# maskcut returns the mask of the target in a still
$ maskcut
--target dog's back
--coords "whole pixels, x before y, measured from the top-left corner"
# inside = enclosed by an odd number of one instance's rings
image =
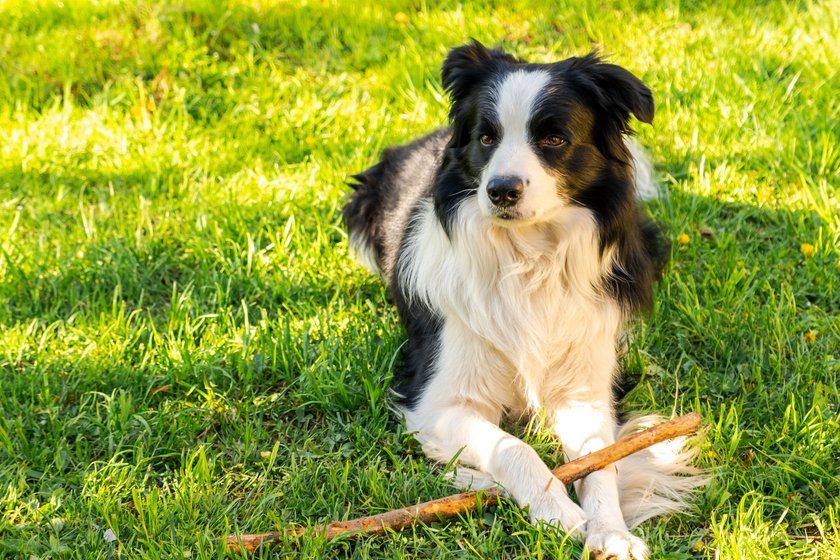
[[[444,156],[444,151],[451,135],[450,129],[440,129],[407,145],[385,150],[379,162],[363,172],[353,176],[355,183],[350,184],[354,190],[347,205],[343,208],[343,218],[349,233],[350,244],[360,261],[370,270],[381,275],[386,282],[390,284],[393,267],[412,210],[420,198],[428,195]]]

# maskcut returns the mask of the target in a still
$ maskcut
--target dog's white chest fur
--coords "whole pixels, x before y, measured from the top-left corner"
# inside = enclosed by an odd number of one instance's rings
[[[615,359],[614,345],[622,317],[613,300],[600,296],[597,283],[611,262],[610,255],[600,255],[595,222],[588,210],[567,207],[548,223],[516,229],[491,224],[478,216],[480,210],[473,200],[460,207],[457,221],[447,237],[430,203],[417,215],[418,223],[399,268],[399,276],[411,296],[419,298],[445,318],[446,336],[462,340],[458,347],[478,355],[464,357],[464,363],[479,364],[477,369],[461,373],[465,393],[479,384],[493,389],[479,393],[496,396],[501,402],[492,403],[510,410],[538,409],[546,399],[556,403],[572,388],[591,386],[581,375],[612,375]]]

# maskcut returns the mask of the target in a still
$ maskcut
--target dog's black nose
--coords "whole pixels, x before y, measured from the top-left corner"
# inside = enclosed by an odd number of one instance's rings
[[[524,191],[524,183],[521,178],[513,176],[494,177],[488,182],[487,189],[488,196],[491,202],[496,206],[504,208],[512,206],[516,204]]]

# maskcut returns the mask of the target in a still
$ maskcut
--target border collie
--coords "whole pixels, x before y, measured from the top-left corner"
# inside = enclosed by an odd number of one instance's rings
[[[550,522],[583,539],[594,558],[644,559],[647,546],[627,529],[650,517],[685,507],[688,494],[703,481],[689,464],[696,451],[681,440],[655,446],[576,482],[577,506],[531,446],[498,427],[503,417],[540,417],[558,439],[567,458],[573,459],[609,445],[624,431],[638,429],[649,417],[618,427],[613,396],[623,324],[629,317],[652,306],[652,288],[667,251],[655,227],[636,204],[639,189],[654,190],[645,153],[628,139],[630,114],[646,124],[653,120],[654,106],[650,90],[633,74],[592,54],[551,64],[531,64],[475,42],[451,50],[442,66],[442,82],[451,97],[450,125],[404,146],[386,150],[378,164],[356,176],[355,190],[343,211],[351,245],[362,262],[386,280],[408,335],[401,368],[392,385],[399,411],[429,457],[442,462],[457,461],[472,468],[457,469],[456,481],[464,485],[500,484],[536,521]]]

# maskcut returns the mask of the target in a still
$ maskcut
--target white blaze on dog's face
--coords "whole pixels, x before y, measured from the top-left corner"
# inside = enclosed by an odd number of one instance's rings
[[[588,208],[601,224],[614,223],[620,213],[633,206],[632,158],[624,140],[631,112],[643,122],[652,122],[654,109],[650,90],[637,78],[623,68],[602,62],[593,55],[547,64],[531,64],[516,59],[501,51],[489,50],[477,43],[453,49],[443,65],[442,80],[452,99],[450,114],[452,134],[443,171],[435,188],[436,211],[445,223],[454,215],[454,209],[468,197],[475,196],[482,215],[495,224],[512,227],[551,222],[568,206]]]
[[[486,108],[477,130],[478,142],[483,150],[493,153],[481,173],[478,194],[480,207],[484,215],[505,224],[536,222],[564,204],[559,195],[558,176],[549,172],[534,149],[536,144],[544,140],[533,138],[529,125],[533,114],[551,79],[549,72],[518,70],[507,75],[489,91],[490,106]]]

